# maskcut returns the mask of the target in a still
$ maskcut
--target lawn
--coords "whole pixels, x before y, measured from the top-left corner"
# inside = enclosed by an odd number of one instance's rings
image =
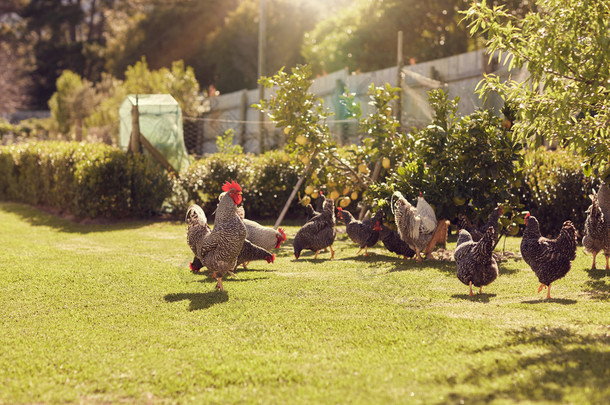
[[[591,258],[579,248],[571,273],[553,285],[553,299],[547,302],[533,273],[523,261],[513,259],[500,263],[500,277],[474,297],[468,297],[468,288],[456,280],[454,263],[439,261],[417,263],[396,258],[378,244],[370,257],[356,256],[357,247],[339,233],[334,261],[324,252],[315,260],[309,251],[295,262],[290,242],[299,225],[287,226],[288,242],[277,253],[276,263],[254,262],[235,279],[226,279],[224,293],[214,291],[215,281],[189,272],[190,251],[185,242],[185,226],[180,222],[128,222],[106,225],[76,224],[24,205],[0,203],[0,320],[0,404],[46,403],[398,403],[431,404],[460,403],[610,403],[610,271],[590,270]],[[518,252],[519,238],[508,239],[505,249]],[[450,239],[448,249],[455,248],[455,238]],[[605,264],[600,254],[598,268]]]

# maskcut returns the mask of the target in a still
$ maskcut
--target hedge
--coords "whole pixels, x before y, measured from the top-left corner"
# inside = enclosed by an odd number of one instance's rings
[[[91,144],[71,142],[32,142],[0,147],[0,199],[47,207],[61,213],[73,215],[78,218],[106,218],[149,217],[160,212],[163,201],[170,195],[170,181],[164,170],[145,156],[128,154],[116,148],[102,144]]]

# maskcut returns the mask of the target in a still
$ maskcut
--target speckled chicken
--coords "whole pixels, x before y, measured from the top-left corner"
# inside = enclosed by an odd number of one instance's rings
[[[398,232],[402,240],[406,242],[411,249],[415,250],[417,263],[422,261],[421,253],[428,255],[439,242],[444,243],[446,240],[449,221],[443,221],[439,223],[436,218],[433,210],[420,194],[418,201],[417,208],[410,204],[399,192],[395,192],[394,196],[397,200],[394,206],[394,214]]]
[[[224,291],[222,283],[222,278],[225,274],[233,271],[236,266],[238,256],[242,249],[246,236],[246,228],[242,220],[237,213],[237,207],[241,202],[242,198],[241,193],[241,187],[236,182],[232,181],[231,183],[227,182],[222,187],[223,193],[220,198],[216,211],[214,226],[210,234],[204,241],[199,250],[202,264],[210,270],[211,274],[217,281],[216,288]]]
[[[415,251],[409,247],[409,245],[401,239],[397,231],[395,231],[386,226],[382,224],[381,226],[381,230],[379,234],[379,238],[382,242],[388,251],[404,257],[405,259],[413,257],[415,255]]]
[[[329,248],[331,252],[331,259],[334,258],[334,251],[332,247],[336,236],[334,205],[334,200],[330,198],[325,198],[322,210],[320,214],[314,217],[302,227],[299,230],[295,236],[293,243],[295,258],[298,259],[302,250],[307,249],[311,250],[315,252],[314,258],[317,259],[318,252],[323,249]]]
[[[464,284],[469,286],[469,295],[473,296],[472,286],[479,287],[479,293],[482,293],[482,287],[488,285],[496,279],[498,275],[498,267],[496,261],[493,257],[494,244],[494,228],[490,225],[479,241],[474,241],[470,233],[464,229],[460,230],[454,256],[457,266],[457,278]]]
[[[460,228],[464,229],[470,233],[472,240],[476,242],[480,240],[486,232],[490,226],[494,228],[494,238],[496,241],[499,237],[498,229],[499,231],[499,225],[498,221],[503,212],[502,206],[497,206],[492,212],[489,217],[486,223],[478,227],[472,224],[468,218],[463,214],[458,215],[459,220],[459,224]]]
[[[381,229],[381,223],[383,214],[383,210],[378,210],[376,214],[371,218],[366,219],[362,221],[355,219],[350,212],[339,207],[337,217],[345,221],[347,234],[352,241],[359,245],[360,249],[357,253],[358,255],[364,248],[365,256],[368,256],[368,248],[373,246],[378,242]]]
[[[236,267],[243,264],[245,269],[245,264],[255,260],[265,260],[269,263],[273,263],[275,259],[275,255],[265,249],[254,244],[250,240],[246,239],[243,244],[242,248],[238,256]]]
[[[569,271],[571,267],[571,261],[575,260],[577,245],[576,230],[571,221],[565,221],[557,239],[548,239],[541,236],[539,224],[535,217],[527,214],[524,221],[526,225],[520,247],[522,257],[535,273],[541,284],[538,290],[539,293],[543,288],[548,287],[547,298],[550,298],[551,283],[565,276]]]
[[[307,204],[305,207],[306,213],[306,222],[308,222],[315,216],[320,214],[320,212],[316,211],[311,204]]]
[[[197,272],[202,267],[202,263],[198,257],[199,256],[198,249],[202,246],[203,242],[211,232],[210,228],[207,222],[207,218],[203,210],[196,204],[192,204],[187,211],[185,220],[187,227],[187,243],[195,256],[190,265],[191,270]]]
[[[585,251],[593,255],[591,269],[596,269],[596,257],[599,252],[603,250],[606,260],[606,270],[610,270],[610,189],[606,183],[602,182],[599,191],[592,196],[592,203],[587,212],[588,215],[585,223],[584,234],[582,241]]]
[[[280,247],[282,242],[286,241],[286,236],[285,231],[281,228],[275,229],[271,227],[266,227],[252,220],[244,219],[244,223],[246,227],[247,234],[246,238],[255,245],[269,251]]]

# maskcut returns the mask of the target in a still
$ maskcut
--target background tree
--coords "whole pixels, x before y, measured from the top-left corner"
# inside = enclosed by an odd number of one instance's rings
[[[466,14],[470,22],[470,33],[486,35],[486,44],[491,52],[500,51],[511,66],[526,67],[530,75],[525,82],[510,81],[502,82],[494,75],[487,76],[482,86],[482,92],[496,91],[507,100],[519,105],[518,119],[513,129],[520,137],[530,139],[535,145],[539,145],[543,136],[555,140],[585,157],[585,174],[593,173],[603,178],[610,178],[610,64],[610,40],[608,33],[610,22],[610,3],[602,1],[562,0],[537,0],[538,12],[530,12],[521,18],[510,14],[504,7],[487,5],[485,1],[473,4]]]

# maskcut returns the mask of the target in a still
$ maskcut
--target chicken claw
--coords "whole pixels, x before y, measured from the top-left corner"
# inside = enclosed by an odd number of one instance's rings
[[[469,296],[474,296],[472,289],[472,281],[470,281],[469,284]]]

